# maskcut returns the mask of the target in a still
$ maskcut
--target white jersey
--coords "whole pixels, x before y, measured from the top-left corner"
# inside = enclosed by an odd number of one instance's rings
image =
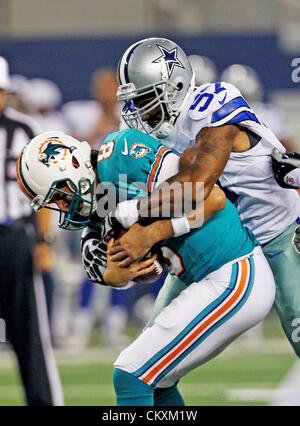
[[[268,128],[272,130],[276,137],[281,141],[290,137],[290,136],[285,115],[281,109],[275,105],[265,102],[253,102],[251,105],[256,114]]]
[[[280,234],[293,222],[300,216],[300,199],[296,190],[282,188],[275,182],[270,155],[275,147],[282,153],[286,150],[270,129],[266,127],[245,100],[238,89],[232,85],[224,82],[218,82],[213,84],[205,84],[196,89],[186,101],[170,135],[161,142],[174,149],[180,154],[188,148],[194,145],[196,136],[201,129],[207,127],[216,127],[231,124],[235,124],[248,129],[260,138],[259,142],[247,151],[239,153],[232,152],[224,170],[219,179],[219,183],[238,209],[241,219],[245,225],[249,227],[262,245]]]
[[[285,149],[273,133],[261,122],[259,118],[247,103],[237,88],[227,83],[219,82],[212,84],[205,84],[196,89],[184,105],[171,133],[163,142],[180,153],[194,144],[196,136],[203,127],[214,127],[231,124],[237,124],[250,130],[261,138],[258,143],[247,151],[239,153],[232,152],[224,170],[219,179],[222,187],[231,191],[232,199],[239,211],[242,222],[251,229],[262,245],[280,234],[294,221],[300,216],[300,199],[298,194],[295,190],[282,188],[275,182],[270,155],[274,147],[285,153]]]

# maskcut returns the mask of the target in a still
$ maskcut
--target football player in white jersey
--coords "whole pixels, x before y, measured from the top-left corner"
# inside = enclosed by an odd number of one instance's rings
[[[215,187],[200,210],[195,211],[185,224],[186,234],[181,238],[177,233],[182,223],[182,217],[155,222],[146,227],[135,224],[136,234],[148,243],[150,249],[163,235],[168,239],[161,244],[161,253],[165,258],[171,274],[177,274],[186,287],[156,319],[154,325],[148,328],[129,346],[120,354],[114,365],[114,384],[118,405],[126,406],[131,405],[185,405],[177,387],[177,381],[191,370],[216,356],[241,333],[258,323],[267,315],[274,301],[275,286],[272,272],[253,233],[242,225],[236,208],[227,200],[220,188]],[[96,207],[97,184],[114,186],[114,191],[109,191],[109,202],[115,204],[115,200],[126,198],[135,204],[137,197],[152,191],[157,185],[164,186],[162,179],[173,174],[174,170],[178,170],[179,156],[154,138],[135,130],[128,129],[108,135],[98,154],[94,155],[86,142],[80,142],[62,132],[46,132],[34,138],[20,154],[18,162],[18,181],[21,189],[32,201],[31,205],[39,210],[51,203],[60,214],[59,225],[65,229],[78,229],[88,224],[81,245],[86,245],[85,236],[91,235],[96,242],[112,217],[106,216],[103,225],[99,216],[102,202],[100,198]],[[155,270],[158,274],[162,274],[162,260],[158,250],[154,249],[152,257],[123,268],[110,261],[109,255],[102,268],[103,276],[95,282],[121,288],[136,284],[130,281]],[[111,224],[118,227],[113,229],[115,237],[119,232],[118,217],[129,218],[119,210],[119,215]],[[113,241],[108,242],[109,249]]]
[[[194,86],[191,66],[186,55],[180,47],[172,41],[161,38],[149,38],[135,43],[126,50],[119,63],[118,72],[119,84],[118,99],[125,102],[122,127],[136,128],[157,138],[181,154],[180,171],[167,182],[193,182],[193,199],[197,199],[196,181],[204,182],[204,197],[207,198],[216,182],[227,192],[228,198],[234,201],[244,224],[251,229],[261,244],[274,274],[277,288],[275,306],[286,334],[297,355],[300,356],[300,340],[293,337],[293,332],[297,326],[300,315],[300,257],[292,243],[295,230],[300,222],[300,199],[298,193],[292,188],[296,185],[297,179],[278,175],[276,182],[272,166],[272,153],[275,148],[284,159],[285,149],[273,133],[262,122],[237,88],[230,84],[222,82],[204,84],[199,87]],[[161,206],[165,201],[156,190],[147,198],[142,199],[137,205],[131,205],[130,216],[136,221],[152,212],[153,216],[160,216]],[[141,247],[134,247],[134,232],[130,231],[117,241],[111,251],[115,258],[127,258],[129,262],[137,257],[137,252],[141,255]],[[171,204],[175,209],[178,198],[175,190]],[[300,169],[292,168],[298,177]],[[175,283],[169,285],[174,289]]]

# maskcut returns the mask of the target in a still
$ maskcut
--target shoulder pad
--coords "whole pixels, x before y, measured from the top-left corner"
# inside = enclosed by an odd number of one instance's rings
[[[189,115],[192,120],[203,120],[204,122],[203,126],[214,127],[231,124],[238,123],[245,121],[253,121],[259,124],[261,123],[250,106],[236,87],[228,83],[222,82],[218,82],[213,84],[201,86],[194,94],[194,98],[190,106]]]

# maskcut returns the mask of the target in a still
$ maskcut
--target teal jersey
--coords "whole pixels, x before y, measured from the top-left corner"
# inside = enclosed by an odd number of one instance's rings
[[[164,256],[167,257],[166,262],[170,259],[175,273],[185,284],[190,284],[201,280],[210,273],[218,269],[228,262],[232,261],[249,253],[259,244],[251,230],[244,226],[241,221],[236,207],[227,199],[225,208],[218,212],[199,229],[195,229],[185,236],[169,238],[161,243]]]
[[[171,273],[175,273],[187,285],[201,280],[210,273],[218,269],[226,263],[250,253],[258,243],[252,232],[241,223],[237,208],[227,199],[225,208],[217,213],[200,228],[194,229],[188,234],[178,237],[173,237],[161,242],[162,250]],[[113,183],[117,192],[117,201],[139,197],[146,196],[154,189],[162,163],[167,155],[173,151],[152,137],[132,129],[125,130],[111,134],[106,139],[100,149],[98,157],[97,171],[100,181]]]
[[[97,163],[97,170],[100,181],[106,187],[105,183],[113,183],[116,188],[117,202],[128,199],[131,199],[137,196],[141,197],[150,194],[156,184],[161,165],[166,156],[173,151],[150,136],[133,129],[125,129],[125,130],[110,134],[105,140],[99,151]]]

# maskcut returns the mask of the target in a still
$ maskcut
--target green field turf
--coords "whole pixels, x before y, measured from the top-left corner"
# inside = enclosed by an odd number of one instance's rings
[[[214,405],[218,406],[231,405],[267,405],[273,391],[297,358],[293,353],[277,324],[273,322],[264,324],[268,336],[261,346],[254,348],[248,348],[238,341],[233,344],[216,358],[192,371],[181,380],[179,387],[187,405],[199,406],[204,405]],[[64,392],[66,405],[77,406],[108,406],[115,405],[114,393],[112,382],[113,362],[118,354],[93,347],[78,355],[56,351],[57,358]],[[24,405],[22,390],[16,370],[12,361],[4,363],[2,358],[8,355],[0,352],[0,405]]]
[[[268,397],[295,360],[295,356],[291,353],[276,354],[272,353],[251,353],[247,355],[244,350],[230,355],[224,354],[191,372],[182,380],[179,387],[187,405],[267,405]],[[69,364],[65,361],[59,364],[59,368],[65,396],[65,405],[86,405],[90,406],[95,405],[102,406],[115,405],[114,394],[112,383],[112,374],[113,370],[112,363],[106,361],[100,362],[76,363],[72,360]],[[0,405],[24,405],[23,396],[15,368],[9,367],[0,367]]]

